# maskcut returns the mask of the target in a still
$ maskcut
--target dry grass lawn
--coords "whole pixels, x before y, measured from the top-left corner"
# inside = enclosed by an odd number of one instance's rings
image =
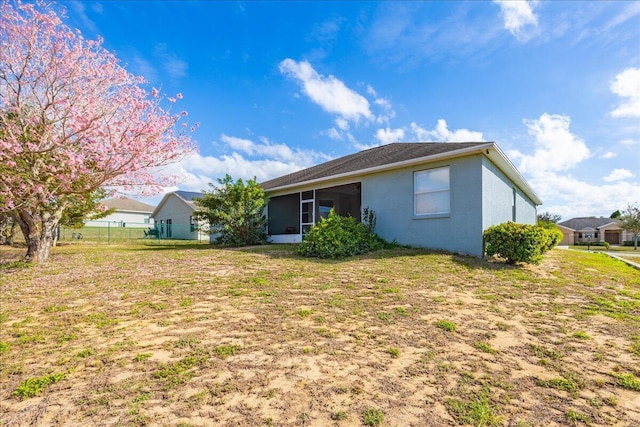
[[[443,426],[464,425],[493,426],[640,426],[640,272],[602,254],[553,250],[539,266],[515,267],[450,254],[404,249],[384,251],[339,262],[302,259],[289,246],[272,246],[228,250],[196,245],[150,242],[144,245],[96,245],[81,243],[56,248],[49,262],[30,267],[17,261],[24,249],[0,248],[0,426],[139,426]]]

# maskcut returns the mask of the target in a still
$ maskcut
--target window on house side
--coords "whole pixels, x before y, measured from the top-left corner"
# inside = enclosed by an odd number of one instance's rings
[[[448,214],[450,211],[450,193],[449,166],[439,168],[415,172],[414,175],[414,215]]]

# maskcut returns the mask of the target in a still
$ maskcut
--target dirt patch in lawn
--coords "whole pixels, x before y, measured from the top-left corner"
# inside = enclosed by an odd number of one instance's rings
[[[222,250],[204,246],[93,246],[88,244],[56,248],[49,262],[27,268],[18,262],[19,249],[0,248],[0,417],[3,426],[96,425],[361,426],[518,425],[522,426],[605,425],[640,425],[640,272],[601,254],[552,251],[539,266],[514,267],[475,259],[419,250],[384,251],[344,261],[307,260],[296,256],[289,246],[270,246],[239,250]]]

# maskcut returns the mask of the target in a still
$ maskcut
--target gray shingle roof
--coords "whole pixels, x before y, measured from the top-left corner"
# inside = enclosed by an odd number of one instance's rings
[[[190,202],[191,200],[192,202],[194,198],[200,198],[204,195],[202,194],[204,193],[179,190],[174,192],[186,201]]]
[[[557,224],[575,230],[583,230],[587,228],[591,228],[596,229],[605,225],[613,222],[617,222],[617,220],[609,218],[585,217],[576,217],[578,218],[573,218],[566,221],[560,222]]]
[[[128,198],[111,198],[113,199],[108,199],[101,203],[109,208],[113,208],[117,211],[138,212],[146,212],[151,213],[156,208],[154,206]]]
[[[262,187],[266,190],[334,176],[367,169],[435,155],[487,144],[490,142],[440,143],[393,143],[370,149],[336,159],[261,183]]]

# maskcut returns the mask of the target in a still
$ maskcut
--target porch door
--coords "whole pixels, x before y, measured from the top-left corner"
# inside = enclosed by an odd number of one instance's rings
[[[167,238],[171,238],[172,236],[172,219],[167,219],[166,222],[167,229],[166,230],[166,236]]]
[[[300,225],[301,234],[306,234],[311,228],[315,221],[315,190],[300,193],[301,194]]]

